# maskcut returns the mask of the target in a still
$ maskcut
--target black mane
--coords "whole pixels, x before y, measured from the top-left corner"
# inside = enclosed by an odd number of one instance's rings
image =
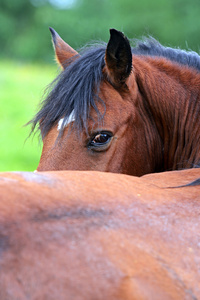
[[[158,41],[151,37],[149,38],[145,38],[144,41],[140,41],[136,40],[136,47],[132,49],[132,53],[138,55],[152,56],[159,57],[163,57],[168,59],[179,64],[188,66],[197,70],[200,71],[200,57],[197,53],[193,51],[189,51],[178,49],[167,47],[162,46]]]
[[[53,126],[58,122],[60,118],[68,118],[73,110],[75,119],[74,126],[80,130],[84,128],[87,132],[87,124],[91,106],[95,109],[100,119],[103,117],[99,112],[97,108],[97,101],[103,101],[97,96],[100,83],[103,78],[102,69],[105,64],[104,59],[106,48],[106,44],[102,44],[99,46],[93,46],[84,50],[80,57],[66,67],[66,68],[51,85],[52,88],[46,99],[41,104],[41,108],[34,118],[30,122],[32,125],[32,132],[40,121],[40,127],[43,138]],[[142,41],[137,41],[136,46],[132,49],[132,53],[137,55],[156,56],[160,56],[183,65],[187,65],[200,71],[200,56],[194,52],[188,52],[184,50],[170,48],[163,46],[153,38],[149,38]]]

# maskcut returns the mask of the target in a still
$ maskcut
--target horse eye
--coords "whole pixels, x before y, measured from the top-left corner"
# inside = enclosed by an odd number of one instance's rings
[[[108,132],[101,132],[99,133],[98,133],[94,136],[90,140],[88,144],[88,148],[89,148],[96,151],[103,151],[107,149],[113,136],[112,133]]]
[[[110,135],[109,135],[105,133],[100,133],[102,134],[97,134],[93,139],[92,141],[95,145],[95,143],[101,144],[105,143],[110,139]]]

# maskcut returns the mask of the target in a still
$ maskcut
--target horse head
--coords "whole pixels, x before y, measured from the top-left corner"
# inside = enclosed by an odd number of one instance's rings
[[[33,120],[33,128],[39,122],[43,140],[43,150],[38,169],[39,171],[52,170],[93,170],[122,173],[139,176],[148,173],[190,167],[199,164],[200,159],[199,146],[200,133],[198,124],[199,120],[197,112],[200,108],[199,93],[200,76],[197,70],[199,66],[184,65],[186,58],[194,58],[200,64],[199,55],[192,53],[187,53],[181,50],[177,57],[183,56],[180,62],[176,57],[175,50],[165,48],[153,39],[147,40],[135,48],[131,48],[129,41],[122,33],[114,29],[110,29],[110,39],[108,43],[85,49],[82,53],[77,52],[61,39],[55,31],[51,29],[52,37],[57,60],[63,69],[47,98],[44,100],[42,108]],[[197,139],[191,138],[190,134],[191,130],[195,130]],[[191,110],[195,117],[191,120]],[[188,150],[185,143],[188,142]]]

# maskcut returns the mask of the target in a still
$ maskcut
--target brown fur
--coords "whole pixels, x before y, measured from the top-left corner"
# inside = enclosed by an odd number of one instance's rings
[[[178,171],[147,175],[141,178],[118,174],[95,172],[81,172],[75,171],[31,173],[22,172],[14,173],[2,173],[0,179],[0,300],[34,300],[38,299],[80,300],[107,299],[111,300],[154,299],[200,299],[200,246],[199,241],[200,215],[200,186],[176,188],[168,188],[187,184],[200,177],[200,169]]]

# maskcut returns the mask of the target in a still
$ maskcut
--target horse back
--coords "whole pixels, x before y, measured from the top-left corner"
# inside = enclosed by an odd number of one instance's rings
[[[200,277],[199,270],[200,266],[199,229],[200,225],[199,214],[200,186],[190,186],[180,187],[200,177],[200,171],[196,169],[148,175],[140,178],[117,174],[94,172],[74,172],[14,173],[2,173],[0,179],[0,299],[128,299],[198,299],[200,295]]]

